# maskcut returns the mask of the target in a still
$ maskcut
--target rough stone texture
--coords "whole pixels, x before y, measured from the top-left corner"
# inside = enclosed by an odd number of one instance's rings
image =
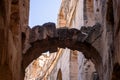
[[[79,68],[78,63],[78,52],[77,51],[73,51],[71,50],[70,54],[69,52],[70,56],[70,63],[69,61],[70,65],[70,70],[69,68],[70,74],[70,80],[78,80],[78,70],[79,70],[78,66]],[[63,79],[64,79],[64,78],[63,77]]]
[[[92,45],[97,49],[102,58],[102,63],[99,63],[98,65],[94,65],[99,67],[97,68],[96,68],[99,74],[100,79],[103,80],[111,80],[112,70],[113,70],[114,77],[118,77],[118,78],[113,79],[115,80],[119,79],[119,78],[117,74],[119,73],[119,69],[117,73],[116,70],[114,73],[114,69],[113,66],[116,67],[116,63],[117,63],[117,67],[119,67],[119,61],[120,61],[118,57],[119,57],[119,52],[120,54],[119,49],[120,51],[119,43],[120,39],[119,41],[119,36],[120,32],[119,31],[120,29],[118,27],[120,26],[119,21],[120,16],[119,14],[120,6],[119,8],[120,1],[116,0],[84,0],[84,4],[83,2],[84,8],[84,23],[85,27],[87,25],[92,25],[97,22],[98,22],[102,25],[102,29],[103,28],[101,32],[102,32],[99,36],[93,43]],[[76,24],[74,19],[76,19],[77,15],[75,14],[73,18],[71,20],[73,21],[71,21],[74,27],[75,23]],[[67,10],[64,11],[65,16],[68,15],[70,14],[66,12]],[[77,10],[73,13],[79,13],[77,11]],[[69,23],[69,22],[66,22],[67,26]],[[70,20],[68,19],[66,19],[66,21]],[[92,38],[93,40],[94,36],[94,34]],[[68,1],[69,2],[65,4],[67,4],[70,2]],[[116,72],[116,74],[115,76],[115,72]],[[68,9],[70,8],[69,6]],[[83,0],[79,0],[81,1]],[[74,6],[76,6],[75,4]],[[79,6],[78,4],[77,6]]]
[[[25,72],[25,76],[24,80],[31,80],[29,79],[34,80],[38,79],[41,80],[45,74],[46,72],[47,74],[47,70],[48,71],[50,66],[55,64],[54,63],[54,62],[56,59],[57,58],[56,53],[49,54],[47,53],[49,52],[45,53],[38,58],[33,61],[26,69]]]
[[[85,59],[85,57],[81,54],[83,53],[78,53],[78,68],[79,66],[78,70],[79,74],[78,72],[78,79],[75,80],[94,80],[93,75],[94,72],[96,72],[94,64],[89,60]]]
[[[97,24],[92,27],[85,27],[85,29],[78,30],[73,28],[72,29],[64,28],[57,28],[56,30],[54,23],[47,23],[42,26],[42,28],[41,30],[41,26],[37,26],[32,29],[31,31],[33,31],[30,35],[29,41],[31,46],[26,52],[23,56],[23,65],[24,69],[35,59],[40,55],[42,55],[40,54],[49,50],[51,52],[56,52],[57,50],[57,48],[66,48],[66,47],[72,50],[75,50],[82,51],[86,58],[90,59],[96,64],[100,62],[101,62],[101,58],[95,49],[90,45],[92,41],[93,40],[88,40],[91,39],[92,35],[96,35],[94,39],[95,39],[100,35],[94,33],[96,32],[100,33],[99,32],[101,26],[98,24]],[[39,33],[39,30],[44,31],[41,33]],[[38,35],[43,35],[42,37]],[[93,54],[90,54],[91,51]],[[47,25],[49,26],[44,26]],[[93,50],[94,52],[92,52]]]
[[[83,15],[83,11],[84,3],[83,5],[84,0],[77,0],[73,1],[73,0],[70,1],[66,0],[67,1],[63,0],[63,2],[62,2],[60,11],[58,19],[58,26],[62,27],[63,26],[67,26],[69,28],[75,28],[79,30],[81,27],[82,26],[84,25]],[[73,54],[73,51],[72,51],[69,53],[71,57],[67,57],[70,58],[69,64],[70,63],[71,63],[70,66],[69,70],[70,72],[70,79],[68,80],[87,80],[91,79],[91,80],[94,78],[90,78],[92,74],[95,70],[94,69],[94,65],[88,61],[86,61],[85,57],[79,52],[75,51],[74,53],[74,54]],[[66,63],[66,58],[62,58],[62,62]],[[83,64],[85,63],[90,64],[90,68],[89,66],[88,68],[87,67],[88,66]],[[51,76],[56,75],[54,74],[50,74],[52,75],[48,75],[48,77]],[[67,80],[63,78],[61,78],[64,80]],[[88,69],[86,70],[85,69],[86,67]],[[75,54],[77,54],[78,55],[74,55]],[[59,64],[59,62],[56,63]],[[67,63],[66,66],[68,66]],[[64,72],[65,71],[61,72],[64,73]],[[66,77],[68,77],[67,74]],[[63,54],[65,54],[64,52]],[[60,58],[61,60],[61,57]],[[55,67],[56,69],[56,66]]]
[[[69,55],[70,51],[69,49],[65,49],[64,51],[63,49],[61,53],[60,51],[61,56],[59,56],[59,58],[57,62],[54,66],[54,67],[51,72],[44,77],[43,80],[60,80],[58,79],[62,80],[60,79],[70,80],[70,76],[69,78],[70,74],[70,66],[69,68],[70,62],[69,64],[70,58],[67,57],[70,57],[70,53]],[[59,76],[59,70],[61,70],[61,76]],[[65,60],[64,62],[62,61]],[[67,53],[69,54],[66,54]]]
[[[46,31],[42,34],[42,31],[35,31],[39,29],[32,30],[27,26],[28,22],[29,2],[29,0],[0,0],[0,54],[0,79],[3,80],[23,80],[24,72],[25,69],[28,65],[31,62],[39,56],[43,52],[47,50],[49,50],[53,52],[58,48],[55,47],[60,47],[64,48],[67,47],[73,50],[77,50],[83,52],[86,58],[91,59],[95,66],[97,73],[95,71],[93,74],[93,78],[95,79],[99,77],[100,80],[119,80],[120,66],[120,13],[119,15],[120,9],[120,0],[63,0],[61,10],[60,8],[60,13],[59,17],[60,19],[58,22],[58,26],[69,26],[69,28],[73,28],[74,27],[78,29],[78,30],[74,29],[69,29],[63,28],[56,30],[55,31],[55,27],[49,28],[47,23],[42,26],[46,26],[42,30]],[[67,76],[62,76],[65,67],[62,69],[57,69],[58,73],[58,74],[57,78],[61,79],[69,80],[70,78],[70,67],[72,70],[72,64],[77,64],[75,62],[79,57],[78,55],[78,58],[72,63],[72,58],[71,61],[71,67],[66,66],[67,71],[63,74],[67,74]],[[87,27],[91,29],[89,35],[83,32],[83,33],[79,30],[81,26],[93,26],[91,27],[93,28]],[[83,38],[78,39],[78,36],[77,39],[76,39],[76,35],[69,37],[70,36],[69,32],[73,34],[74,33],[80,32],[80,36],[83,36]],[[93,25],[97,23],[101,23],[101,29],[98,31],[99,28],[95,28],[95,30]],[[88,72],[92,73],[93,67],[91,68],[87,68]],[[57,43],[53,44],[54,40],[58,42],[58,46],[54,46]],[[35,34],[33,40],[30,35],[34,33]],[[74,56],[68,55],[67,55],[68,59]],[[39,47],[43,45],[48,47],[45,48]],[[88,67],[87,64],[81,68]],[[59,33],[59,35],[58,34],[56,35],[56,31],[60,32]],[[60,36],[56,40],[55,36],[58,36]],[[54,75],[54,69],[56,69],[56,67],[52,69]],[[80,72],[75,71],[75,75]],[[70,38],[73,40],[72,42],[68,39]],[[63,56],[63,61],[66,57]],[[52,80],[53,75],[50,75]],[[83,7],[83,11],[81,13],[81,11]],[[31,38],[31,41],[29,41],[29,38]],[[75,41],[79,40],[79,43]],[[65,63],[68,62],[70,61],[65,61]],[[87,28],[82,28],[83,30]],[[43,36],[41,41],[41,36]],[[79,64],[76,68],[80,66]],[[53,45],[51,48],[50,45]],[[82,3],[82,7],[80,6]],[[71,54],[73,53],[67,52]],[[31,55],[28,53],[32,53]],[[75,76],[73,77],[75,80]],[[34,53],[39,52],[36,54]],[[77,76],[80,77],[80,75]],[[38,34],[40,35],[35,35]],[[23,52],[24,54],[21,53]],[[90,63],[92,62],[87,62]]]
[[[91,39],[89,39],[90,43],[92,40],[92,46],[97,49],[97,50],[102,58],[102,62],[100,63],[95,64],[97,72],[98,73],[94,72],[93,74],[93,78],[96,79],[99,77],[99,79],[102,80],[119,80],[120,58],[119,59],[120,53],[120,18],[119,20],[120,16],[119,12],[120,10],[120,1],[118,0],[73,0],[63,0],[62,5],[60,11],[58,25],[62,26],[77,27],[79,30],[82,23],[82,26],[90,26],[96,23],[100,23],[102,26],[101,33],[99,34],[97,32],[95,33],[99,35],[96,39],[94,38],[97,36],[93,35],[92,34]],[[84,9],[83,12],[79,12],[79,9],[80,11],[82,7]],[[81,6],[79,2],[81,2],[82,5]],[[80,17],[81,14],[84,17]],[[99,72],[99,76],[98,75]]]
[[[22,75],[22,73],[23,75],[21,66],[22,62],[22,46],[21,42],[22,36],[21,37],[22,32],[24,32],[25,31],[21,30],[26,28],[28,24],[29,8],[29,0],[24,0],[26,1],[20,0],[0,0],[0,80],[21,80],[23,79]]]
[[[114,63],[113,68],[114,66],[113,70],[113,76],[115,76],[115,77],[116,78],[112,80],[119,80],[120,68],[120,57],[119,59],[120,53],[120,13],[119,15],[120,8],[120,4],[119,6],[120,2],[119,0],[115,0],[114,2],[113,0],[113,7],[112,5],[113,10],[114,11],[110,13],[113,13],[112,16],[113,14],[114,22],[111,23],[114,23],[114,27],[113,25],[112,27],[114,31],[113,30],[114,35],[114,39],[113,44],[114,42],[114,48],[113,46],[112,52],[113,54],[115,54],[114,60],[115,58]],[[117,66],[117,71],[116,73],[115,69]],[[113,49],[114,51],[114,53],[113,53]],[[114,75],[114,72],[116,74]],[[116,64],[117,64],[118,65],[116,65]]]

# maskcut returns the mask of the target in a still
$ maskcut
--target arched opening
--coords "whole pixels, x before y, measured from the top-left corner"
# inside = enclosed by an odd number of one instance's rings
[[[24,69],[35,59],[37,58],[43,53],[47,51],[51,52],[49,53],[56,52],[58,51],[58,48],[68,48],[72,50],[76,50],[82,52],[86,58],[91,60],[95,65],[99,65],[97,64],[102,63],[101,60],[102,60],[100,55],[96,49],[88,42],[87,42],[86,38],[87,39],[85,35],[81,32],[82,30],[81,31],[73,28],[74,29],[60,28],[56,29],[54,23],[47,23],[42,25],[42,29],[41,27],[37,26],[33,28],[33,35],[32,32],[30,36],[33,36],[33,38],[29,38],[33,40],[32,41],[30,40],[31,41],[30,44],[31,46],[26,52],[23,56],[23,65]],[[90,28],[91,27],[86,28],[85,32],[89,32],[86,30],[90,30],[89,29],[93,32],[97,30],[98,30],[100,29],[94,29],[96,28],[95,26]],[[37,33],[36,31],[39,31],[39,29],[43,31],[43,33],[41,32],[42,33]],[[37,35],[41,35],[44,34],[44,36],[42,37]],[[92,30],[93,28],[94,30],[94,31]],[[98,26],[96,27],[98,28]],[[35,33],[34,32],[35,30]]]
[[[120,80],[120,67],[119,63],[116,63],[113,68],[112,79],[110,80]]]
[[[57,74],[57,79],[55,80],[62,80],[62,73],[60,68]]]
[[[35,58],[33,59],[32,60],[29,59],[25,59],[26,61],[27,62],[27,61],[28,60],[30,60],[31,61],[28,61],[29,63],[30,62],[37,58],[39,56],[44,52],[49,51],[52,53],[52,52],[56,52],[57,50],[57,48],[64,48],[66,47],[72,50],[77,50],[83,52],[83,54],[84,54],[86,58],[91,59],[95,64],[99,63],[99,60],[101,60],[99,55],[98,54],[97,50],[90,44],[86,42],[82,43],[81,42],[77,42],[77,44],[73,39],[72,41],[64,40],[64,38],[60,41],[55,40],[57,39],[56,37],[50,38],[52,36],[47,35],[47,39],[39,40],[38,40],[29,44],[33,45],[32,46],[26,53],[30,53],[30,55],[29,54],[25,54],[24,57],[24,59],[25,57],[28,58],[27,57],[31,58]],[[59,16],[61,19],[64,18],[64,14],[61,12]],[[60,35],[62,35],[67,34],[63,32],[64,33]],[[63,26],[65,23],[67,22],[63,22]],[[29,57],[31,56],[35,56],[33,57]],[[41,46],[41,47],[39,46],[40,44]],[[39,36],[41,35],[36,35]],[[80,46],[82,47],[77,47]],[[63,21],[62,19],[61,21]],[[88,53],[87,51],[88,49]],[[92,3],[93,5],[93,2]],[[93,14],[93,11],[92,12]],[[72,30],[71,31],[72,33]],[[41,34],[41,31],[40,32]],[[61,43],[62,42],[64,43]],[[72,45],[69,45],[70,44]],[[45,47],[47,48],[44,48]],[[92,53],[94,54],[91,54]]]

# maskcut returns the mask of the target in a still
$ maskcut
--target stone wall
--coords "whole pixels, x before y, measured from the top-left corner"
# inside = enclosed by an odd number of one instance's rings
[[[70,64],[70,53],[69,55],[70,51],[69,49],[66,49],[64,50],[59,54],[63,54],[60,56],[59,55],[59,59],[51,72],[52,73],[48,73],[50,74],[46,76],[49,76],[46,78],[49,78],[45,80],[60,80],[58,79],[62,80],[60,79],[69,80],[70,80],[70,66],[69,68]],[[61,78],[59,75],[59,69],[61,72]]]
[[[102,28],[100,34],[96,32],[99,36],[98,35],[96,39],[96,35],[91,34],[91,39],[88,40],[91,42],[92,47],[94,47],[99,53],[100,54],[94,55],[93,56],[91,51],[91,55],[95,58],[94,59],[99,60],[99,55],[102,57],[101,62],[97,63],[96,64],[92,58],[90,58],[90,60],[86,60],[83,55],[79,52],[75,52],[71,51],[68,49],[62,50],[64,51],[58,54],[63,54],[61,56],[59,55],[57,59],[55,60],[55,64],[51,65],[52,69],[48,70],[43,78],[48,79],[53,79],[55,80],[56,78],[65,80],[80,79],[87,80],[92,78],[93,79],[99,78],[101,80],[119,80],[120,68],[120,17],[120,13],[119,15],[120,9],[120,0],[63,0],[62,3],[59,16],[58,19],[58,27],[68,26],[68,28],[75,28],[80,29],[82,25],[83,26],[92,26],[96,23],[100,23]],[[38,55],[31,55],[32,57],[28,58],[24,58],[22,53],[26,51],[22,51],[23,47],[27,44],[27,40],[29,32],[28,22],[29,10],[29,0],[1,0],[0,3],[0,55],[0,79],[3,80],[23,80],[24,72],[23,61],[23,59],[25,64],[30,58],[35,57],[33,56],[38,57]],[[73,67],[73,65],[76,69],[75,71]]]
[[[58,19],[58,26],[69,26],[69,28],[73,28],[73,27],[78,29],[82,28],[79,26],[91,26],[95,24],[96,23],[100,23],[102,28],[101,31],[101,33],[99,34],[97,32],[95,33],[99,35],[94,41],[93,40],[95,37],[95,35],[92,35],[92,38],[89,40],[92,41],[92,44],[91,44],[99,53],[99,54],[102,58],[101,62],[99,63],[94,63],[94,65],[91,61],[87,60],[88,62],[87,64],[83,65],[85,61],[86,61],[84,57],[80,56],[77,56],[79,61],[78,62],[78,67],[82,66],[82,68],[79,68],[79,73],[83,72],[80,74],[73,77],[77,77],[82,80],[88,80],[87,78],[91,79],[90,77],[92,77],[92,79],[98,79],[99,78],[101,80],[119,80],[119,78],[118,76],[120,72],[119,70],[120,68],[120,62],[119,58],[120,48],[119,46],[120,42],[119,35],[120,37],[120,27],[119,29],[120,23],[120,14],[119,16],[120,5],[119,7],[120,1],[118,0],[73,0],[63,0],[62,3],[60,10],[60,13]],[[88,67],[90,66],[92,67],[86,69],[90,76],[87,76],[88,74],[85,73],[83,69],[87,67],[86,65],[88,64],[90,64]],[[97,58],[96,59],[97,61],[98,56],[96,55],[92,55]],[[79,60],[83,58],[83,63],[82,60]],[[71,67],[70,72],[72,69]],[[72,77],[74,75],[73,73]],[[75,70],[74,73],[76,72]],[[69,78],[72,79],[71,77]],[[70,54],[72,54],[71,52]],[[71,75],[71,73],[69,74]]]
[[[22,46],[21,42],[22,36],[22,32],[26,32],[25,31],[28,26],[29,7],[29,0],[1,0],[0,3],[0,26],[1,24],[0,29],[0,80],[21,80],[22,78],[21,74],[22,75],[23,74],[21,68],[22,70],[21,66],[22,62]]]
[[[117,0],[100,0],[102,1],[96,0],[84,0],[84,23],[85,27],[87,24],[88,26],[93,25],[93,24],[98,22],[99,23],[102,25],[102,31],[99,37],[94,41],[92,45],[97,49],[102,58],[102,63],[97,63],[99,64],[95,65],[97,71],[98,71],[100,79],[103,80],[110,80],[111,78],[113,67],[113,66],[115,63],[119,63],[119,59],[117,58],[119,55],[119,53],[118,53],[120,49],[119,46],[119,30],[118,26],[120,26],[119,23],[119,19],[120,17],[119,12],[120,8],[119,10],[119,5],[118,5],[120,2]],[[74,21],[74,19],[70,19],[73,21]],[[76,13],[76,12],[77,11],[73,12]],[[76,15],[75,15],[75,16],[79,17]],[[118,31],[117,33],[115,32]],[[76,6],[75,4],[74,6]]]
[[[67,23],[64,23],[64,25],[65,26],[69,26],[69,28],[75,28],[79,30],[80,30],[82,26],[85,26],[83,25],[88,26],[88,25],[91,26],[95,24],[90,22],[89,24],[85,25],[85,24],[86,20],[84,20],[84,10],[83,10],[85,5],[84,4],[84,0],[73,0],[75,1],[71,0],[72,1],[67,0],[63,0],[62,3],[60,11],[60,15],[62,15],[63,18],[61,18],[61,16],[58,16],[58,25],[61,26],[63,26],[63,25],[61,25],[61,21],[63,20]],[[77,51],[71,51],[69,54],[71,55],[70,60],[70,80],[90,80],[94,79],[92,77],[93,72],[95,72],[94,65],[93,63],[88,60],[86,60],[82,53]],[[90,15],[92,14],[87,13]],[[65,80],[64,77],[63,80]],[[90,67],[87,66],[89,65]],[[65,61],[64,59],[63,61]]]
[[[55,75],[59,73],[59,69],[60,69],[62,74],[62,78],[59,79],[68,80],[91,80],[93,79],[92,75],[94,74],[92,73],[96,71],[94,67],[94,64],[89,60],[85,59],[85,58],[81,52],[76,51],[72,51],[72,49],[69,53],[68,49],[64,49],[65,52],[60,53],[63,55],[58,57],[60,58],[59,59],[56,64],[52,70],[52,72],[51,72],[45,76],[44,77],[45,80],[48,79],[52,80],[56,80],[57,79],[57,75]],[[61,6],[58,18],[58,22],[57,27],[59,27],[70,26],[67,28],[75,28],[79,30],[81,29],[81,26],[84,26],[84,14],[83,16],[84,12],[83,10],[84,4],[84,0],[78,0],[72,1],[74,0],[69,1],[67,0],[63,0]],[[59,64],[63,64],[63,66],[58,66]],[[91,24],[90,26],[92,26]],[[65,77],[64,75],[65,73]]]

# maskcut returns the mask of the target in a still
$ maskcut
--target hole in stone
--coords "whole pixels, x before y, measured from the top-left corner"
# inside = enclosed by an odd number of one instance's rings
[[[24,6],[25,6],[24,2],[23,5]]]
[[[12,0],[12,4],[18,4],[18,0]]]
[[[108,0],[107,5],[107,11],[106,20],[107,20],[109,24],[113,25],[114,24],[114,20],[113,7],[113,1],[112,0]]]
[[[25,42],[26,36],[24,32],[22,32],[21,37],[22,35],[21,39],[22,37],[22,49],[23,47]]]
[[[113,80],[119,80],[120,78],[120,67],[119,63],[116,63],[113,68],[112,79]]]
[[[99,11],[98,7],[96,11],[99,12]]]
[[[55,80],[62,80],[62,72],[60,68],[57,75],[57,79]]]
[[[92,73],[94,74],[91,76],[93,76],[93,80],[99,80],[99,76],[97,72],[96,71]]]

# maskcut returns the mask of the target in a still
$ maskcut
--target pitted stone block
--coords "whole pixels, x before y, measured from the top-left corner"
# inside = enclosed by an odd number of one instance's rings
[[[30,38],[29,39],[30,43],[38,40],[39,39],[39,35],[42,35],[44,32],[42,32],[39,34],[39,28],[42,27],[38,25],[34,27],[30,30]],[[41,39],[43,39],[42,37]]]
[[[47,37],[54,38],[52,37],[57,37],[57,35],[55,23],[48,22],[50,23],[46,23],[42,25],[42,26],[44,30],[44,38],[42,39],[46,39]]]
[[[57,32],[59,40],[64,40],[70,37],[67,36],[69,36],[68,33],[68,28],[60,28],[56,30],[58,31]]]

